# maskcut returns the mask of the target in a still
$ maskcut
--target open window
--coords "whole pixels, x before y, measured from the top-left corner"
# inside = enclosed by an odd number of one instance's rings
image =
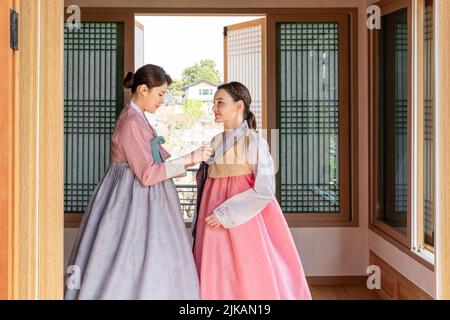
[[[399,246],[417,253],[428,262],[433,263],[435,210],[435,126],[434,17],[434,1],[422,0],[415,1],[381,1],[377,4],[381,9],[381,30],[369,30],[370,99],[371,125],[371,229]]]
[[[381,29],[370,30],[371,78],[371,111],[372,121],[371,125],[372,142],[371,149],[372,155],[371,224],[378,229],[405,246],[410,248],[411,230],[411,138],[412,111],[411,86],[411,7],[408,1],[383,1],[377,4],[381,9]]]
[[[266,97],[266,18],[253,20],[224,27],[224,82],[238,81],[245,84],[249,90],[252,97],[252,111],[255,115],[257,123],[257,129],[266,129],[267,125],[266,116],[267,112]]]

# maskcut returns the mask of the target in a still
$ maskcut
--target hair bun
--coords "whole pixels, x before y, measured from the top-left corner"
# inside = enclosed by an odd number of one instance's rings
[[[134,81],[134,74],[131,70],[130,72],[128,72],[124,80],[123,85],[124,87],[128,89],[132,88]]]

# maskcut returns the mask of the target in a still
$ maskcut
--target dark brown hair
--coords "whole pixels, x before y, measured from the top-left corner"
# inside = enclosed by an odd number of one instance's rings
[[[235,81],[223,84],[218,87],[217,90],[223,89],[227,91],[228,94],[232,97],[235,102],[237,102],[242,100],[244,104],[244,120],[246,120],[250,129],[256,129],[256,118],[252,112],[251,113],[250,107],[252,100],[249,90],[246,86],[239,82]]]
[[[130,71],[124,79],[123,86],[128,89],[131,89],[132,93],[134,93],[139,85],[145,84],[150,89],[164,85],[166,82],[168,86],[173,82],[171,78],[164,70],[164,69],[156,65],[151,64],[147,64],[138,69],[135,74]]]

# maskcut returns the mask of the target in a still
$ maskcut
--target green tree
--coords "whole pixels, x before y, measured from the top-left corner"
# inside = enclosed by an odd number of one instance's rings
[[[215,61],[211,59],[202,59],[201,61],[191,66],[184,69],[182,73],[182,80],[174,80],[170,87],[170,91],[172,95],[180,97],[184,97],[184,87],[197,81],[201,80],[205,80],[210,82],[214,84],[218,84],[222,81],[220,72],[217,68]]]
[[[178,97],[183,97],[184,93],[184,85],[182,80],[173,80],[172,84],[170,86],[169,90],[172,95]]]
[[[194,123],[199,117],[203,116],[204,112],[203,106],[203,102],[199,100],[187,100],[185,104],[182,106],[182,110],[184,111],[191,121],[191,123]]]
[[[221,77],[220,73],[217,68],[215,61],[211,59],[204,59],[199,62],[183,70],[182,75],[182,80],[185,86],[186,85],[203,79],[212,83],[217,84],[220,82]]]

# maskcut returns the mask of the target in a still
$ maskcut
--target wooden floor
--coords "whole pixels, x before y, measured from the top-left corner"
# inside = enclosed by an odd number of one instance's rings
[[[382,300],[378,293],[374,290],[369,290],[366,286],[358,285],[342,286],[336,285],[332,286],[320,285],[315,286],[310,286],[310,289],[313,300]]]

